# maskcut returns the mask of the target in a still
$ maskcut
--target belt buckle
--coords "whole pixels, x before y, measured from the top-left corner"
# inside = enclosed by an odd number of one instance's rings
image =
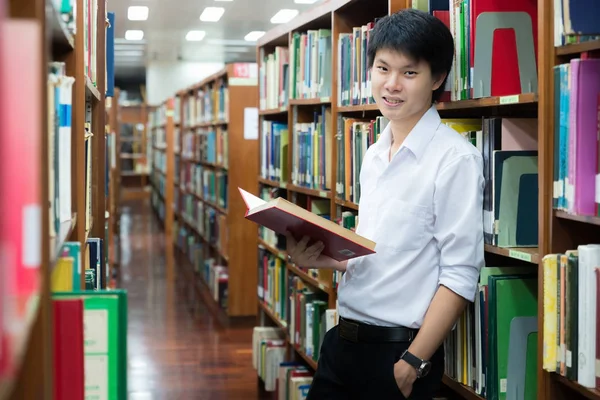
[[[343,322],[340,326],[340,332],[342,337],[353,342],[358,342],[358,330],[359,326],[357,323],[351,322],[347,320],[343,320]]]

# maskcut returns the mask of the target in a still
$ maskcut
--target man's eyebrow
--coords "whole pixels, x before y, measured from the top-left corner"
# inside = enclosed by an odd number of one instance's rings
[[[400,67],[399,69],[412,69],[416,68],[417,64],[413,62],[408,62],[408,63]],[[375,61],[375,63],[379,63],[385,65],[385,66],[389,66],[389,64],[387,62],[380,58],[376,58]]]

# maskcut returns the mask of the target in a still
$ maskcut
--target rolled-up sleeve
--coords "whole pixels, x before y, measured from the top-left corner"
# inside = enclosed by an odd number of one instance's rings
[[[480,271],[484,264],[483,213],[483,194],[484,190],[483,163],[481,156],[475,154],[461,155],[453,160],[440,171],[436,180],[434,198],[435,220],[434,233],[440,253],[440,268],[439,285],[443,285],[467,300],[474,301],[477,288]]]

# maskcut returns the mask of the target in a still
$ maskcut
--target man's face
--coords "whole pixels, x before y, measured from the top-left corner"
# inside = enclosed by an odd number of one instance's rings
[[[433,79],[429,65],[423,61],[417,62],[394,50],[382,49],[376,53],[371,73],[371,83],[373,96],[383,116],[392,121],[397,121],[408,119],[412,116],[419,115],[431,106],[431,98],[433,90],[437,89],[441,83],[441,78],[438,83]]]

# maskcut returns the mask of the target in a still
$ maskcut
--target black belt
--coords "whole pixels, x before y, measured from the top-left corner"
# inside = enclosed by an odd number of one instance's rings
[[[340,317],[339,322],[339,333],[340,337],[353,342],[411,342],[416,336],[419,330],[403,327],[393,327],[377,326],[346,319]]]

